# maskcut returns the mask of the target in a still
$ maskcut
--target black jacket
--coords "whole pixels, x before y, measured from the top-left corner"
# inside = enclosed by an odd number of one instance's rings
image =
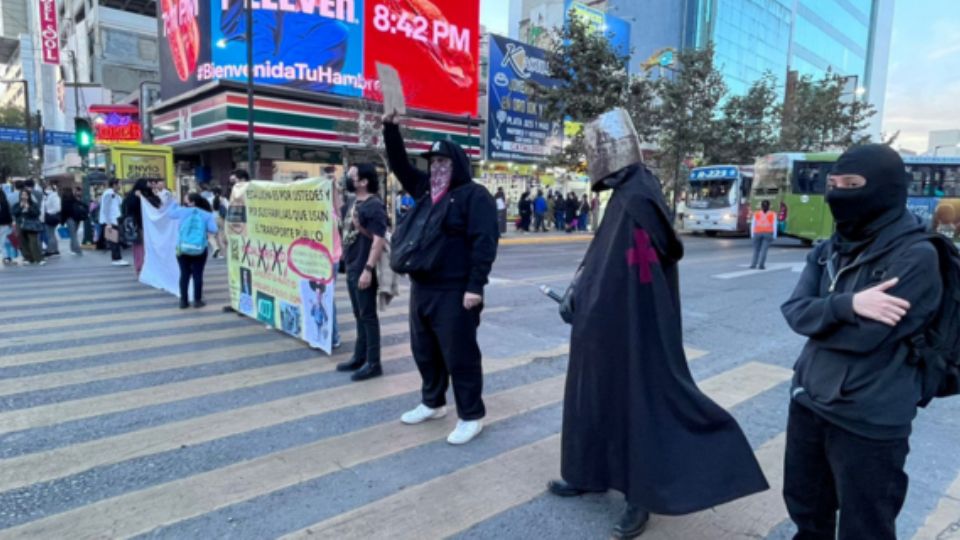
[[[472,181],[469,159],[458,145],[450,145],[455,154],[451,185],[448,192],[444,197],[449,199],[449,208],[442,224],[445,239],[439,264],[432,272],[411,272],[410,277],[416,286],[447,289],[460,289],[481,295],[496,256],[499,233],[495,200],[486,188]],[[398,125],[387,123],[384,127],[384,138],[390,167],[406,191],[412,195],[419,205],[433,205],[430,193],[430,173],[416,169],[409,161]]]
[[[785,318],[794,331],[809,338],[796,363],[791,394],[796,401],[831,422],[862,436],[875,439],[892,439],[908,436],[921,391],[921,370],[907,362],[909,350],[904,341],[928,325],[940,305],[942,288],[937,251],[928,241],[910,244],[912,235],[923,231],[923,226],[908,212],[887,227],[855,261],[841,268],[831,240],[823,243],[812,251],[792,297],[781,307]],[[887,292],[910,302],[911,308],[896,327],[861,318],[853,310],[853,297],[855,293],[896,277],[899,283]]]
[[[0,226],[9,226],[13,224],[13,215],[5,192],[0,191]],[[3,238],[0,238],[0,242],[2,242]]]

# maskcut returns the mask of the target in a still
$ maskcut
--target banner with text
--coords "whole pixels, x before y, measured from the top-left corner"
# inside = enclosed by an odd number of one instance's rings
[[[258,181],[238,184],[232,190],[225,227],[229,246],[228,259],[231,304],[236,311],[280,330],[328,353],[332,347],[334,291],[334,267],[332,258],[334,221],[331,180],[316,178],[287,184]]]

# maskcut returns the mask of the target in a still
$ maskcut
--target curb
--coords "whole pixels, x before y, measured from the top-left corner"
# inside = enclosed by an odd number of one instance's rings
[[[549,244],[558,244],[573,243],[588,242],[593,239],[593,234],[587,235],[555,236],[535,237],[537,236],[524,237],[519,237],[501,238],[498,245],[526,245]]]

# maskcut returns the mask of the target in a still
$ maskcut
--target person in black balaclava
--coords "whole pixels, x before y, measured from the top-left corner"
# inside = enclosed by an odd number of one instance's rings
[[[481,432],[485,408],[482,398],[483,376],[477,334],[483,303],[483,292],[496,255],[499,235],[495,200],[486,188],[472,181],[470,161],[462,147],[450,141],[435,141],[423,157],[429,161],[429,171],[420,171],[410,163],[395,115],[384,116],[384,140],[391,169],[402,185],[416,200],[413,210],[398,226],[392,240],[391,265],[396,271],[409,274],[412,283],[410,305],[411,349],[423,382],[421,404],[401,417],[404,424],[417,424],[446,416],[446,391],[451,380],[459,419],[457,426],[446,440],[452,445],[466,444]]]
[[[909,338],[921,332],[938,310],[943,289],[936,248],[924,238],[924,226],[906,208],[909,181],[901,157],[885,144],[854,147],[841,156],[829,177],[826,198],[836,223],[836,234],[812,251],[792,297],[781,308],[792,330],[809,338],[795,365],[787,432],[784,489],[785,504],[799,531],[795,538],[826,538],[886,540],[896,538],[895,521],[906,495],[907,479],[904,469],[912,423],[921,393],[919,366],[907,361]]]

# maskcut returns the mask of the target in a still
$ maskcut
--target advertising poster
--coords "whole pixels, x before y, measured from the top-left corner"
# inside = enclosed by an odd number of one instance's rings
[[[332,250],[333,234],[332,180],[316,178],[285,184],[257,181],[234,186],[225,226],[228,243],[228,266],[231,304],[236,311],[301,340],[328,353],[332,350],[332,320],[334,299]]]
[[[553,87],[559,83],[549,77],[545,51],[501,36],[490,35],[488,91],[487,159],[493,161],[509,161],[531,163],[543,163],[559,152],[562,142],[561,123],[547,121],[542,118],[543,104],[532,99],[531,85],[536,84]]]
[[[256,84],[281,86],[293,89],[354,97],[381,98],[376,63],[394,66],[401,76],[409,107],[460,115],[476,115],[478,82],[479,0],[250,0],[253,11],[253,75]],[[161,64],[162,93],[167,100],[214,80],[247,81],[245,0],[160,0]]]
[[[579,18],[597,31],[605,32],[608,39],[616,52],[622,56],[630,56],[630,23],[625,20],[579,2],[571,0],[565,0],[564,6],[565,20],[569,18],[571,12],[576,14]]]

